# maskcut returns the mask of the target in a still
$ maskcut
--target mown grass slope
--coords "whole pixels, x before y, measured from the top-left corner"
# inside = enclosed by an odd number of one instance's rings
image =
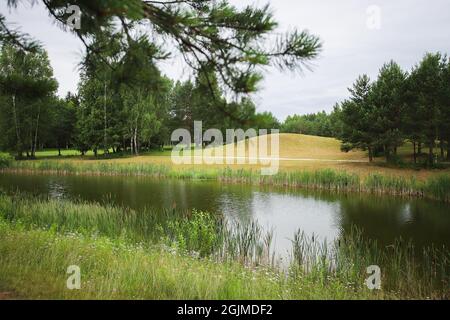
[[[336,139],[323,137],[294,134],[279,134],[280,154],[279,171],[293,171],[331,169],[357,174],[363,177],[373,174],[378,174],[409,178],[413,176],[420,180],[424,180],[437,174],[450,172],[449,169],[434,170],[424,169],[419,170],[408,168],[400,168],[393,166],[385,166],[383,158],[378,158],[372,163],[368,162],[367,152],[361,151],[352,151],[345,153],[340,150],[340,141]],[[167,149],[163,151],[153,151],[143,153],[139,156],[131,156],[126,154],[116,157],[105,158],[101,156],[95,159],[92,152],[83,157],[75,150],[62,150],[63,157],[57,157],[57,150],[46,150],[37,152],[38,161],[54,161],[76,165],[88,163],[93,164],[97,163],[116,164],[144,165],[148,164],[162,166],[181,171],[194,169],[199,170],[216,170],[228,167],[234,170],[244,169],[249,170],[257,170],[262,166],[258,164],[236,164],[214,164],[210,165],[204,164],[198,165],[192,164],[174,165],[171,158],[171,151]],[[407,144],[399,150],[403,159],[412,158],[412,147]],[[253,138],[246,142],[247,146],[256,142]],[[225,151],[227,147],[219,147]]]

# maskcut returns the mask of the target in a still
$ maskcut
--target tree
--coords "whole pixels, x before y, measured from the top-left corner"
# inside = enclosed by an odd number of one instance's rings
[[[450,162],[450,60],[445,56],[442,63],[442,77],[440,101],[440,125],[441,146],[443,147],[444,141],[447,145],[447,153],[446,160]]]
[[[85,45],[88,57],[110,64],[104,50],[100,50],[95,44],[96,38],[103,35],[107,29],[114,25],[115,34],[123,40],[123,52],[133,46],[134,40],[131,35],[138,33],[145,25],[152,29],[152,39],[157,43],[163,40],[174,44],[188,65],[197,72],[202,72],[206,69],[216,75],[220,85],[238,93],[247,93],[255,91],[262,77],[258,71],[260,67],[274,66],[284,70],[300,70],[311,60],[317,57],[321,47],[319,39],[305,31],[294,30],[290,33],[276,36],[277,24],[268,5],[261,8],[249,6],[239,10],[226,1],[192,0],[167,1],[129,0],[107,0],[101,1],[79,0],[41,0],[50,15],[67,30],[66,22],[70,15],[66,11],[69,4],[75,4],[80,7],[82,14],[81,28],[72,30]],[[9,27],[3,16],[0,16],[0,42],[9,41],[31,49],[32,45],[25,35]],[[170,57],[160,46],[156,47],[158,58],[164,59]],[[9,0],[8,6],[15,8],[19,0]]]
[[[382,66],[377,80],[374,84],[372,90],[372,103],[374,107],[374,122],[371,124],[379,134],[379,144],[383,146],[385,155],[387,161],[391,160],[391,154],[396,155],[398,146],[402,145],[404,140],[403,133],[401,129],[405,105],[405,94],[406,74],[396,62],[392,61]]]
[[[77,125],[78,129],[78,134],[81,136],[76,140],[82,143],[78,147],[83,154],[89,149],[93,150],[95,155],[97,156],[99,150],[103,147],[105,151],[109,149],[110,145],[112,139],[109,139],[112,133],[111,127],[108,126],[107,118],[112,118],[107,114],[112,110],[106,106],[111,105],[112,100],[110,95],[108,95],[108,90],[105,94],[105,89],[108,85],[103,81],[90,77],[84,73],[81,77],[79,88],[80,100],[80,112]]]
[[[78,101],[77,97],[69,93],[68,93],[65,99],[54,99],[54,104],[52,108],[52,114],[51,127],[52,141],[58,150],[58,155],[61,156],[61,148],[67,148],[73,143],[75,138],[74,136],[77,113]]]
[[[340,139],[342,136],[343,131],[342,112],[341,106],[337,103],[333,106],[333,110],[330,114],[328,118],[329,124],[330,122],[331,137],[334,137]]]
[[[282,129],[283,132],[292,133],[321,136],[326,136],[328,137],[332,135],[331,130],[331,125],[329,119],[329,115],[324,111],[312,114],[288,116],[283,124]]]
[[[344,101],[341,105],[341,118],[343,125],[343,129],[341,137],[342,143],[342,151],[348,151],[357,148],[364,150],[368,150],[369,160],[372,161],[376,150],[380,142],[379,141],[373,127],[374,121],[374,106],[372,102],[373,87],[368,76],[366,75],[362,75],[357,79],[352,88],[349,89],[351,96],[349,100]]]
[[[273,129],[279,129],[280,127],[280,123],[276,117],[270,112],[265,111],[267,112],[257,113],[255,116],[255,121],[254,119],[255,125],[255,129],[264,129],[268,130]]]
[[[193,112],[194,106],[193,107],[194,100],[193,102],[194,87],[193,83],[189,80],[184,82],[177,81],[174,86],[170,94],[169,109],[169,116],[167,125],[171,128],[171,132],[179,128],[190,130],[192,135]]]
[[[49,119],[49,108],[52,99],[57,88],[57,83],[53,76],[53,71],[50,65],[47,54],[42,48],[37,48],[32,52],[28,52],[9,44],[4,44],[1,49],[0,60],[0,92],[2,103],[0,106],[2,117],[0,124],[2,131],[4,134],[1,140],[2,146],[6,149],[15,150],[18,158],[22,158],[25,151],[29,157],[34,157],[37,147],[40,133],[49,127],[41,125],[43,119]]]
[[[419,94],[421,85],[419,80],[416,66],[412,70],[406,81],[405,88],[405,107],[403,119],[402,129],[406,138],[413,144],[413,159],[414,163],[417,163],[417,155],[421,153],[421,148],[422,144],[425,139],[424,134],[424,124],[423,120],[425,116],[426,110],[425,106],[420,104]]]
[[[439,135],[440,114],[442,99],[440,98],[442,93],[442,57],[440,53],[435,54],[427,54],[416,68],[414,68],[411,74],[411,81],[415,84],[414,89],[414,96],[416,111],[415,123],[420,121],[420,130],[429,147],[428,158],[428,164],[434,164],[434,151],[435,143]]]

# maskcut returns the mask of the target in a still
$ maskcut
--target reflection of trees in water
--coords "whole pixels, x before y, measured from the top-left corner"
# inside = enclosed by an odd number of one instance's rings
[[[146,208],[171,208],[175,206],[180,210],[189,210],[193,208],[218,213],[223,213],[243,223],[251,222],[256,207],[269,208],[278,211],[282,208],[289,210],[297,210],[296,203],[300,206],[304,200],[316,201],[320,204],[333,204],[333,225],[341,229],[344,234],[348,233],[353,224],[364,231],[364,235],[386,244],[391,243],[396,238],[413,239],[416,244],[447,244],[450,248],[450,217],[448,204],[432,201],[416,199],[410,200],[387,196],[377,196],[353,193],[341,193],[326,191],[311,191],[288,187],[252,186],[246,185],[224,184],[217,182],[170,180],[141,177],[101,177],[79,176],[61,176],[1,174],[0,187],[11,192],[19,190],[38,195],[57,196],[64,194],[64,198],[114,204],[138,210]],[[288,201],[284,207],[282,201]],[[272,212],[276,219],[277,212]]]
[[[246,224],[251,222],[253,218],[253,203],[255,195],[255,191],[252,187],[241,185],[222,185],[222,190],[218,196],[217,203],[219,206],[218,211],[225,215],[227,219],[241,223]]]
[[[384,196],[359,195],[351,197],[344,197],[341,201],[341,227],[343,234],[349,233],[353,224],[361,229],[366,237],[373,239],[377,239],[381,244],[390,244],[396,239],[400,237],[405,240],[411,239],[417,246],[429,245],[432,243],[439,245],[444,244],[450,246],[450,216],[444,204],[438,202],[419,200],[408,200]]]

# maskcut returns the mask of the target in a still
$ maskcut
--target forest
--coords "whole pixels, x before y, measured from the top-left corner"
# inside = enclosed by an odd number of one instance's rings
[[[123,58],[113,73],[109,68],[91,70],[88,65],[83,66],[78,93],[68,93],[65,98],[60,98],[55,94],[58,86],[44,48],[39,48],[36,52],[28,53],[9,45],[3,45],[0,57],[0,97],[0,130],[4,133],[0,139],[0,148],[14,152],[17,158],[34,158],[37,149],[52,148],[75,148],[83,154],[90,150],[97,154],[99,150],[116,153],[123,152],[138,154],[142,150],[161,147],[170,143],[170,133],[177,128],[193,129],[193,120],[202,119],[207,127],[221,129],[239,127],[250,128],[279,128],[278,120],[269,112],[257,113],[255,105],[249,97],[243,97],[237,101],[229,102],[225,99],[217,83],[210,84],[215,75],[210,74],[210,79],[200,76],[191,81],[174,81],[161,74],[153,61],[145,60],[145,54],[152,50],[150,43],[141,38],[138,45]]]
[[[384,156],[388,162],[398,162],[397,153],[398,148],[408,143],[412,144],[413,162],[417,163],[421,158],[424,164],[431,165],[439,161],[450,161],[450,62],[447,55],[439,53],[427,53],[420,62],[413,67],[409,72],[402,70],[401,66],[392,60],[381,67],[377,78],[374,82],[366,75],[361,75],[349,89],[350,97],[344,101],[336,104],[331,113],[320,112],[316,114],[289,116],[282,125],[282,131],[292,133],[299,133],[337,138],[342,141],[342,150],[347,152],[353,149],[360,149],[367,151],[370,162],[376,156]]]
[[[80,67],[82,71],[77,93],[68,93],[64,99],[56,95],[58,84],[53,74],[46,51],[42,48],[29,53],[10,45],[3,45],[0,57],[0,129],[3,133],[0,139],[0,148],[14,153],[17,158],[34,158],[37,149],[52,148],[60,149],[74,148],[84,154],[91,149],[96,156],[101,149],[104,153],[121,153],[138,154],[142,151],[161,148],[171,143],[170,135],[175,129],[184,128],[193,131],[194,120],[203,119],[203,128],[217,128],[225,132],[226,128],[280,129],[283,133],[293,133],[337,138],[342,141],[341,150],[347,152],[355,148],[367,151],[370,162],[376,157],[385,157],[388,162],[398,162],[397,149],[407,143],[412,144],[413,162],[428,165],[450,160],[450,64],[447,56],[440,53],[426,54],[422,60],[407,73],[394,60],[381,66],[377,80],[373,81],[366,75],[361,75],[349,89],[349,98],[336,104],[331,113],[321,112],[314,114],[288,116],[282,123],[271,112],[257,112],[257,107],[250,96],[242,96],[238,99],[227,99],[213,72],[206,70],[192,80],[175,81],[162,74],[154,61],[144,58],[152,53],[152,44],[143,38],[124,55],[113,69],[108,67],[98,68],[101,63],[97,61],[94,68],[87,58]]]

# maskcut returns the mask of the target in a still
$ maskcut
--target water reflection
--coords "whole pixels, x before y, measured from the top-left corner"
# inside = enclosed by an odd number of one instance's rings
[[[308,234],[331,240],[337,237],[341,232],[347,233],[353,224],[363,230],[365,236],[379,240],[387,245],[400,236],[405,239],[411,239],[416,245],[443,244],[450,246],[450,212],[448,204],[423,200],[408,200],[385,196],[381,197],[358,194],[340,194],[325,192],[310,192],[285,188],[277,188],[222,184],[216,182],[167,180],[160,180],[138,177],[101,177],[24,175],[0,174],[0,188],[11,192],[17,190],[46,195],[53,198],[80,198],[88,201],[109,202],[137,209],[148,207],[171,207],[175,205],[180,209],[196,209],[222,213],[229,218],[247,222],[255,218],[265,230],[275,230],[275,245],[278,252],[290,251],[290,240],[299,228]]]

